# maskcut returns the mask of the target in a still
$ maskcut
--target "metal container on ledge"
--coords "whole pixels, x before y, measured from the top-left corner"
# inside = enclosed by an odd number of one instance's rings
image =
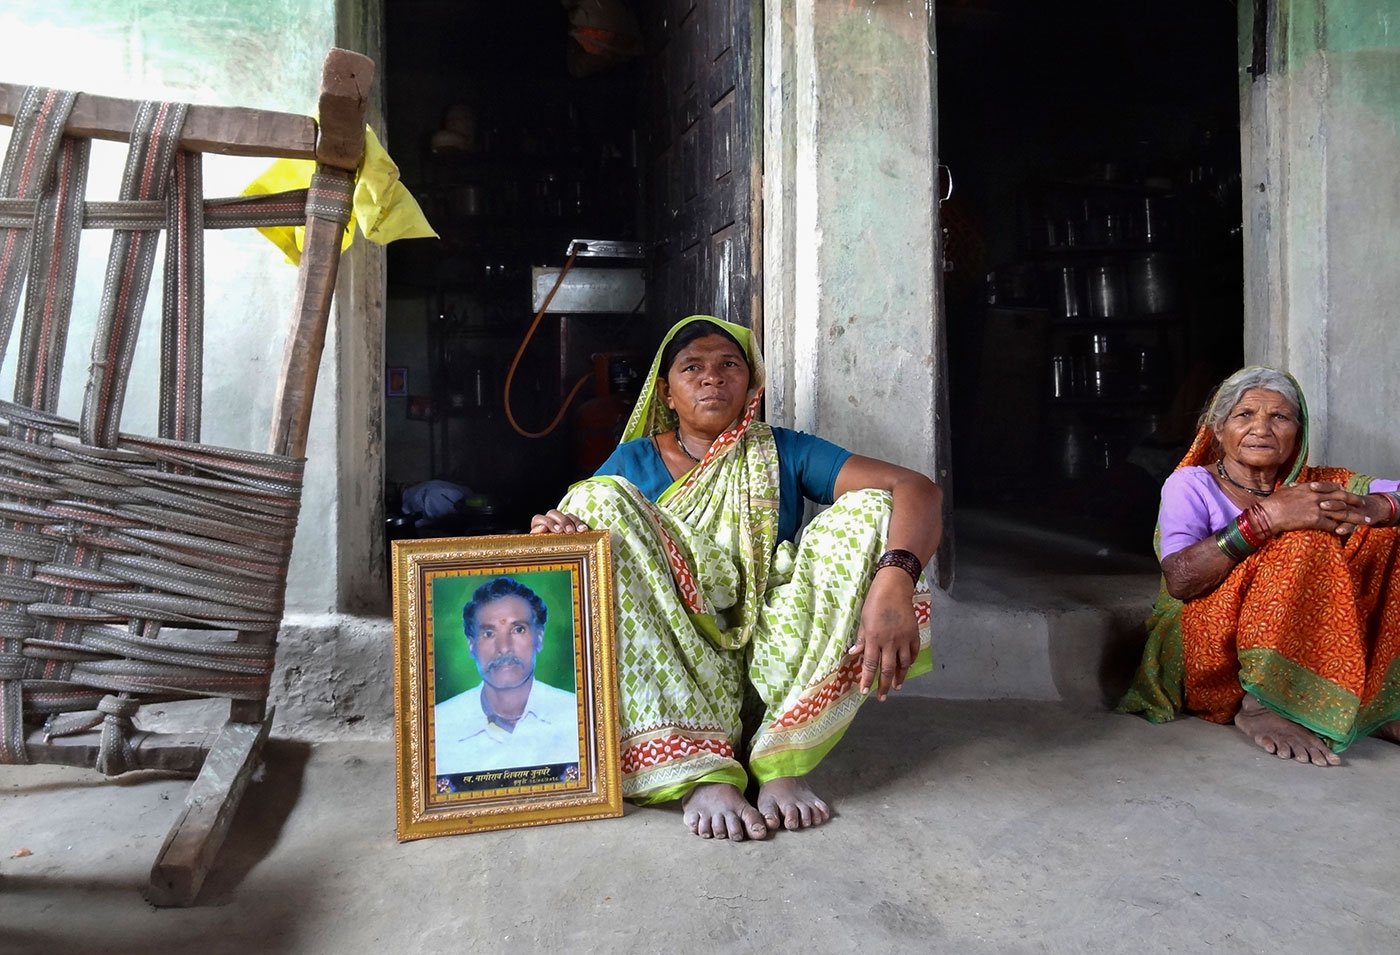
[[[1158,315],[1171,312],[1176,306],[1175,279],[1168,256],[1160,252],[1153,252],[1131,260],[1129,267],[1129,300],[1134,313],[1144,315]]]
[[[1088,272],[1088,311],[1091,316],[1097,318],[1112,318],[1121,316],[1125,310],[1124,282],[1121,268],[1113,264],[1104,264],[1091,267]]]
[[[1062,317],[1069,318],[1081,317],[1084,312],[1084,305],[1078,270],[1075,266],[1064,266],[1060,269],[1057,281],[1057,305],[1059,313]]]

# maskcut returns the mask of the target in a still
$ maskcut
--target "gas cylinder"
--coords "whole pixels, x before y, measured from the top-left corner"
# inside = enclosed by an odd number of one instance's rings
[[[590,475],[603,463],[616,447],[635,403],[639,378],[635,370],[635,356],[616,353],[604,353],[594,356],[595,395],[579,406],[574,415],[574,428],[576,452],[575,463],[579,474]]]

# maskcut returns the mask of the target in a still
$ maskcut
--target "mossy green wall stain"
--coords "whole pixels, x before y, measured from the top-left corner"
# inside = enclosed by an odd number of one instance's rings
[[[1281,26],[1270,72],[1285,72],[1321,50],[1331,54],[1400,49],[1400,0],[1275,0],[1275,17]],[[1250,61],[1254,7],[1252,0],[1241,0],[1238,4],[1242,66]]]
[[[96,0],[9,0],[0,11],[0,34],[6,37],[5,80],[75,88],[129,96],[155,96],[299,112],[313,111],[321,61],[336,37],[334,0]]]
[[[907,2],[858,5],[817,5],[822,26],[816,41],[818,58],[825,66],[818,83],[825,150],[821,191],[827,196],[827,230],[864,238],[862,255],[850,250],[833,261],[825,277],[827,295],[866,285],[858,275],[870,261],[894,261],[923,237],[927,227],[911,214],[911,190],[929,189],[930,141],[927,121],[912,123],[908,117],[928,108],[929,73],[910,69],[910,51],[928,48],[925,21],[910,18]],[[859,311],[871,314],[918,307],[928,290],[922,284],[895,279],[885,285],[880,296],[862,300]]]
[[[1331,52],[1343,52],[1392,49],[1400,47],[1400,0],[1311,0],[1307,5],[1320,7],[1323,22],[1322,47]]]
[[[1346,109],[1359,108],[1392,129],[1400,138],[1400,0],[1279,0],[1276,11],[1277,27],[1267,71],[1275,77],[1318,66],[1315,57],[1326,56],[1327,100]],[[1239,50],[1241,71],[1251,62],[1253,46],[1253,2],[1239,2]]]

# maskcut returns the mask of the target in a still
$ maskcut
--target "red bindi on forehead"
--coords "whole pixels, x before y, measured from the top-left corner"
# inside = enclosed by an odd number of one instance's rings
[[[477,609],[476,614],[479,625],[484,626],[504,623],[508,625],[521,624],[530,625],[533,621],[533,614],[530,607],[522,598],[507,596],[486,603]]]

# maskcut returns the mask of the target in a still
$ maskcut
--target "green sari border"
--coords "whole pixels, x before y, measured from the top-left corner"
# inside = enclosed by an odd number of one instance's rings
[[[742,793],[748,785],[748,776],[744,769],[736,764],[719,769],[692,780],[688,780],[650,793],[629,798],[638,805],[653,805],[682,799],[692,790],[701,785],[713,783],[726,783],[732,785]]]
[[[1360,701],[1358,697],[1271,649],[1256,648],[1239,650],[1241,687],[1272,711],[1330,741],[1334,750],[1340,752],[1356,739],[1357,718]]]
[[[807,776],[844,737],[853,719],[836,728],[828,738],[811,747],[789,750],[750,760],[750,771],[755,779],[761,784],[777,778]],[[906,681],[932,671],[932,656],[931,647],[923,647],[906,675]]]
[[[1400,657],[1396,658],[1389,666],[1380,688],[1370,702],[1363,706],[1357,718],[1357,738],[1369,736],[1386,724],[1400,719]]]

